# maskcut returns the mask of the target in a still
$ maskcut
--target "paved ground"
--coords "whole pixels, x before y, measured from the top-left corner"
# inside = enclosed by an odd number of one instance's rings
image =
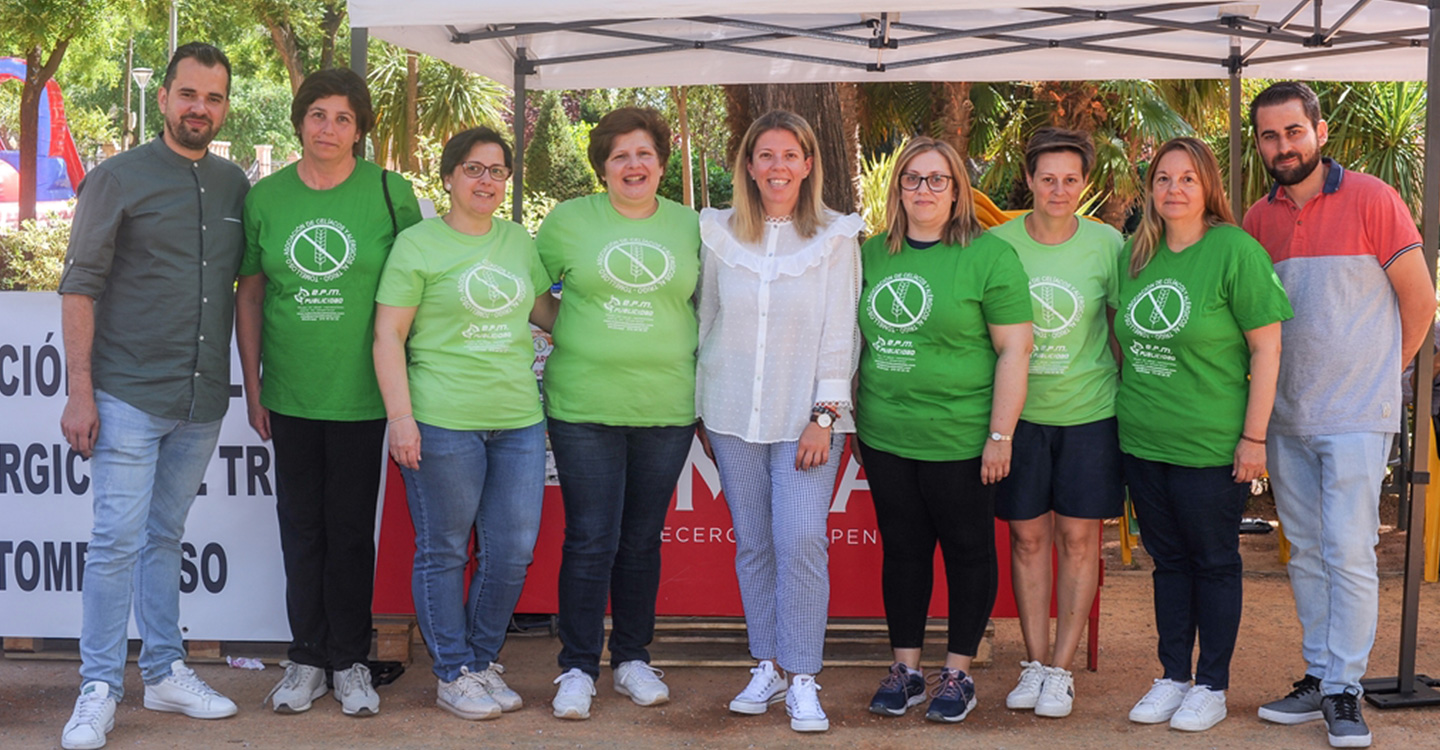
[[[612,692],[608,670],[602,675],[591,721],[565,723],[550,716],[549,707],[558,641],[546,637],[512,638],[503,656],[511,683],[528,702],[523,711],[479,724],[460,721],[434,707],[434,681],[422,650],[401,680],[381,689],[382,714],[361,720],[343,717],[333,699],[323,698],[309,714],[282,717],[259,707],[280,671],[247,672],[216,665],[199,665],[200,675],[241,704],[238,717],[208,723],[141,709],[141,683],[133,666],[126,675],[129,697],[121,706],[109,748],[468,748],[476,745],[533,748],[918,748],[966,746],[989,748],[1326,748],[1322,723],[1282,728],[1255,719],[1256,706],[1285,692],[1302,671],[1291,594],[1274,556],[1274,537],[1246,537],[1247,574],[1244,615],[1229,699],[1230,717],[1208,733],[1193,735],[1128,723],[1126,712],[1157,675],[1150,610],[1150,580],[1142,553],[1138,570],[1121,570],[1113,541],[1106,552],[1111,561],[1102,600],[1100,672],[1078,672],[1076,712],[1065,720],[1046,720],[1004,709],[1003,698],[1015,679],[1023,653],[1015,621],[997,621],[994,665],[976,670],[980,704],[970,718],[957,727],[928,724],[917,714],[886,720],[864,710],[881,672],[875,669],[830,669],[821,674],[822,699],[833,724],[828,734],[802,736],[790,731],[782,709],[755,718],[728,714],[724,705],[749,677],[743,669],[675,668],[667,673],[674,701],[663,707],[639,708]],[[0,749],[58,747],[59,731],[73,704],[76,662],[0,659]],[[1384,534],[1380,633],[1372,661],[1372,676],[1395,673],[1402,580],[1398,575],[1400,534]],[[1366,707],[1378,748],[1440,748],[1440,708],[1383,712]],[[1440,584],[1422,586],[1419,671],[1440,674]]]

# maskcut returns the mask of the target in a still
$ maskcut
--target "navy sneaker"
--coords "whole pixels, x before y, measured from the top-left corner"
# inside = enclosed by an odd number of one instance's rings
[[[920,704],[925,698],[925,682],[922,674],[910,671],[906,664],[894,663],[872,698],[869,709],[873,713],[892,716],[902,716],[910,707]]]
[[[931,721],[953,723],[962,721],[977,704],[973,679],[961,670],[942,668],[932,694],[933,698],[924,717]]]

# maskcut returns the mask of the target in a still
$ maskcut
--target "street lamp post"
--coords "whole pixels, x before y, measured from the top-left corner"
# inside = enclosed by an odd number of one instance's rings
[[[145,67],[132,68],[131,74],[134,81],[140,88],[139,124],[137,130],[137,144],[142,143],[145,136],[147,85],[153,74],[153,69]]]

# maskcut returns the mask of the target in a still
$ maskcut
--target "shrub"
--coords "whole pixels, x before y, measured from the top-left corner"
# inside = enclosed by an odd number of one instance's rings
[[[19,228],[0,228],[0,290],[54,291],[58,288],[64,257],[70,234],[70,223],[66,221],[55,221],[44,224],[27,221]]]
[[[524,156],[526,191],[543,193],[559,201],[592,194],[598,189],[598,183],[580,147],[559,95],[555,92],[543,92],[532,138]]]

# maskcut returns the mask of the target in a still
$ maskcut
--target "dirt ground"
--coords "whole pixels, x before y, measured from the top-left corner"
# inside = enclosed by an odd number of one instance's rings
[[[1004,709],[1003,699],[1015,680],[1023,650],[1015,620],[997,620],[993,664],[974,670],[980,705],[963,724],[948,726],[926,723],[918,712],[899,718],[881,718],[865,711],[882,669],[830,668],[820,675],[822,702],[833,724],[828,734],[801,736],[789,730],[782,706],[758,718],[729,714],[725,704],[749,677],[742,668],[672,668],[665,674],[672,691],[671,704],[640,709],[612,691],[608,669],[601,676],[590,722],[563,722],[549,713],[558,641],[548,637],[512,637],[503,656],[509,682],[527,701],[526,708],[495,721],[472,723],[457,719],[433,706],[435,682],[422,648],[404,676],[379,691],[383,702],[379,716],[363,719],[344,718],[333,699],[323,698],[306,714],[283,717],[261,708],[261,701],[280,674],[272,662],[282,652],[270,646],[250,648],[273,665],[262,673],[236,670],[220,665],[196,665],[201,676],[241,705],[238,717],[209,723],[141,709],[141,682],[133,666],[127,672],[127,697],[118,711],[110,748],[460,748],[469,746],[540,748],[911,748],[952,747],[958,742],[985,748],[1219,748],[1242,747],[1322,748],[1327,746],[1322,722],[1292,727],[1270,725],[1255,718],[1256,706],[1284,694],[1303,671],[1292,597],[1277,554],[1275,534],[1242,537],[1247,567],[1244,614],[1229,696],[1229,719],[1197,736],[1128,722],[1126,712],[1158,674],[1151,610],[1149,563],[1141,550],[1131,570],[1120,564],[1118,526],[1106,527],[1107,572],[1102,597],[1099,672],[1076,672],[1076,706],[1071,718],[1050,720]],[[75,660],[0,659],[0,749],[58,748],[59,732],[72,707],[77,683]],[[1370,676],[1394,675],[1398,662],[1404,534],[1385,528],[1381,545],[1381,612]],[[1440,748],[1440,707],[1383,711],[1365,707],[1377,747]],[[1440,584],[1421,587],[1418,672],[1440,674]],[[1252,514],[1274,516],[1261,499]]]

